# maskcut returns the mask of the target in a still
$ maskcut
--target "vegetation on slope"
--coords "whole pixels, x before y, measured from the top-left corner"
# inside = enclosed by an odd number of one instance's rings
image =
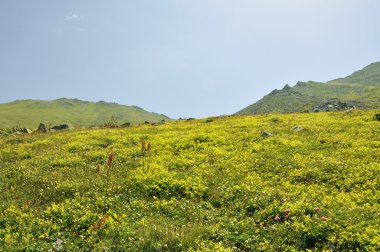
[[[80,250],[149,251],[298,251],[310,249],[316,251],[376,251],[380,246],[380,150],[379,122],[373,119],[374,111],[354,111],[348,112],[335,112],[312,114],[260,115],[172,122],[155,126],[148,125],[119,129],[78,130],[63,132],[0,137],[0,251],[29,250],[76,251]]]
[[[0,104],[0,128],[20,126],[34,129],[41,123],[56,125],[66,123],[72,124],[74,127],[83,126],[99,125],[104,123],[112,117],[116,118],[119,122],[124,123],[128,122],[135,123],[143,123],[144,121],[155,122],[163,120],[171,120],[167,117],[159,114],[148,112],[136,106],[126,106],[113,103],[101,102],[89,102],[76,99],[68,99],[62,98],[53,101],[31,100],[25,100],[2,104]]]
[[[293,88],[287,85],[281,90],[275,90],[270,93],[257,102],[236,113],[240,114],[281,113],[298,112],[311,111],[342,110],[354,107],[366,109],[380,108],[380,62],[369,65],[361,70],[354,73],[348,77],[334,80],[326,83],[312,82],[299,82]]]

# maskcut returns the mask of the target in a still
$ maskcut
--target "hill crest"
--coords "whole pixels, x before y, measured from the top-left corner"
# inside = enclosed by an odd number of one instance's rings
[[[59,124],[68,123],[76,127],[85,127],[101,125],[108,121],[112,118],[116,120],[120,123],[124,123],[128,122],[132,123],[157,122],[163,120],[171,120],[170,118],[162,114],[155,113],[146,111],[140,107],[123,105],[117,103],[101,101],[95,102],[85,101],[73,98],[60,98],[53,100],[17,100],[12,102],[0,104],[0,128],[3,128],[19,126],[32,128],[36,128],[39,123],[54,124]]]

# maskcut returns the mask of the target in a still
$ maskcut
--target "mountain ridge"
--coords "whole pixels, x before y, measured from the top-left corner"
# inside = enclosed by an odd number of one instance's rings
[[[316,82],[312,81],[304,82],[299,82],[291,88],[287,83],[281,90],[275,89],[258,101],[240,110],[235,114],[255,114],[278,113],[309,112],[315,111],[338,110],[347,109],[355,107],[363,109],[373,109],[380,108],[380,62],[375,62],[343,78],[339,78],[326,82]]]

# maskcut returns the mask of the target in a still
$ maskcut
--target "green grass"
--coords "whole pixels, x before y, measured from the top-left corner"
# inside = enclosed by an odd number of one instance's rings
[[[146,125],[127,128],[81,130],[0,137],[0,251],[158,251],[377,251],[380,246],[380,140],[379,121],[374,120],[375,111],[353,111],[345,112],[240,116],[171,122],[163,125]],[[111,164],[106,165],[110,153],[115,153]],[[261,131],[271,132],[271,137],[261,137]],[[293,126],[302,126],[304,130],[292,131]]]
[[[56,125],[67,123],[71,124],[76,127],[96,125],[100,125],[109,120],[113,116],[117,118],[119,123],[142,123],[146,121],[153,122],[158,122],[162,120],[171,120],[164,115],[148,112],[135,106],[125,106],[114,103],[98,102],[88,102],[75,99],[65,99],[63,98],[51,101],[31,100],[16,101],[10,103],[0,104],[0,128],[5,128],[14,127],[18,125],[22,127],[27,127],[32,129],[36,129],[40,123]]]
[[[312,111],[316,108],[322,106],[327,103],[342,102],[346,103],[357,108],[370,109],[380,108],[380,63],[374,63],[361,70],[354,73],[348,77],[334,80],[326,83],[312,82],[299,82],[293,87],[286,86],[281,90],[275,90],[257,102],[241,110],[237,114],[284,113],[297,112]]]

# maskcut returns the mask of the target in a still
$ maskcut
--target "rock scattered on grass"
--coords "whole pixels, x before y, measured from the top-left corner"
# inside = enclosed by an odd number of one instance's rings
[[[300,126],[295,126],[291,128],[291,130],[297,132],[305,130],[306,129]]]
[[[374,116],[374,120],[379,121],[380,121],[380,114],[375,114]]]
[[[262,131],[261,134],[262,137],[269,137],[273,135],[272,133],[266,131]]]
[[[46,125],[42,123],[40,123],[38,127],[37,132],[42,133],[46,133],[47,131]]]
[[[67,130],[73,128],[68,124],[63,124],[61,125],[53,126],[51,129],[59,131],[57,130]]]

